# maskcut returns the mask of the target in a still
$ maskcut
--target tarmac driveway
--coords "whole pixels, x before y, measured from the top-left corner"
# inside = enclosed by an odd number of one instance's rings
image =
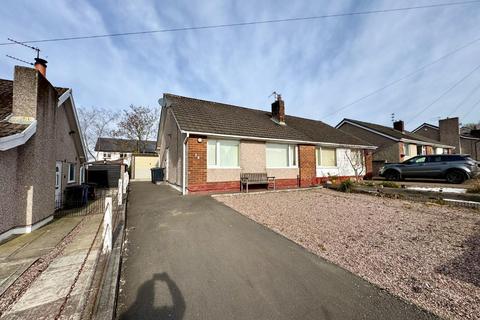
[[[243,216],[208,196],[180,196],[178,192],[168,186],[159,186],[146,182],[132,182],[127,214],[127,236],[126,255],[122,268],[122,284],[117,313],[120,319],[378,319],[433,319],[433,316],[384,292],[358,277],[312,254],[285,238]]]

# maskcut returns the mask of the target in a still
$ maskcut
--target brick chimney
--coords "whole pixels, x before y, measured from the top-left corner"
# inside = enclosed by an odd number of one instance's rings
[[[280,94],[275,94],[276,96],[276,101],[273,102],[271,106],[272,120],[282,125],[285,125],[285,105],[283,100],[282,99]]]
[[[460,144],[460,133],[459,120],[458,116],[453,118],[448,118],[439,120],[439,130],[440,142],[447,145],[455,146],[454,153],[458,154],[462,152]]]
[[[400,120],[399,121],[395,121],[393,124],[393,128],[398,131],[403,132],[405,131],[404,122],[405,121]]]
[[[34,68],[38,71],[46,78],[47,61],[41,58],[35,58],[35,61]]]

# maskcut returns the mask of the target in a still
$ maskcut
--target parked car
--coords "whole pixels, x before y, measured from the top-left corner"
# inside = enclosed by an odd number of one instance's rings
[[[450,183],[461,183],[468,179],[480,176],[480,162],[475,161],[468,155],[420,155],[409,159],[401,163],[387,164],[381,168],[379,174],[388,180],[401,180],[407,178],[428,178],[445,179]]]

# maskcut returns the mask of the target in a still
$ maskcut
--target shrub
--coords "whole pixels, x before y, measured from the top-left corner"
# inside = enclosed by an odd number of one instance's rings
[[[468,193],[480,194],[480,179],[475,179],[473,183],[467,190]]]
[[[384,187],[391,188],[400,188],[400,187],[397,183],[390,181],[384,181],[379,184],[380,185]]]
[[[348,179],[348,180],[343,181],[339,186],[338,190],[342,192],[350,192],[353,187],[354,184],[352,180]]]

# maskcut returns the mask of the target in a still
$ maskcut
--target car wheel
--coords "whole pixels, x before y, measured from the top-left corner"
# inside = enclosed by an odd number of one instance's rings
[[[385,178],[388,180],[392,181],[397,181],[401,179],[399,172],[398,172],[394,170],[390,170],[385,173]]]
[[[460,184],[464,182],[467,178],[465,173],[463,171],[459,170],[452,170],[448,172],[447,171],[446,178],[447,182],[455,184]]]

